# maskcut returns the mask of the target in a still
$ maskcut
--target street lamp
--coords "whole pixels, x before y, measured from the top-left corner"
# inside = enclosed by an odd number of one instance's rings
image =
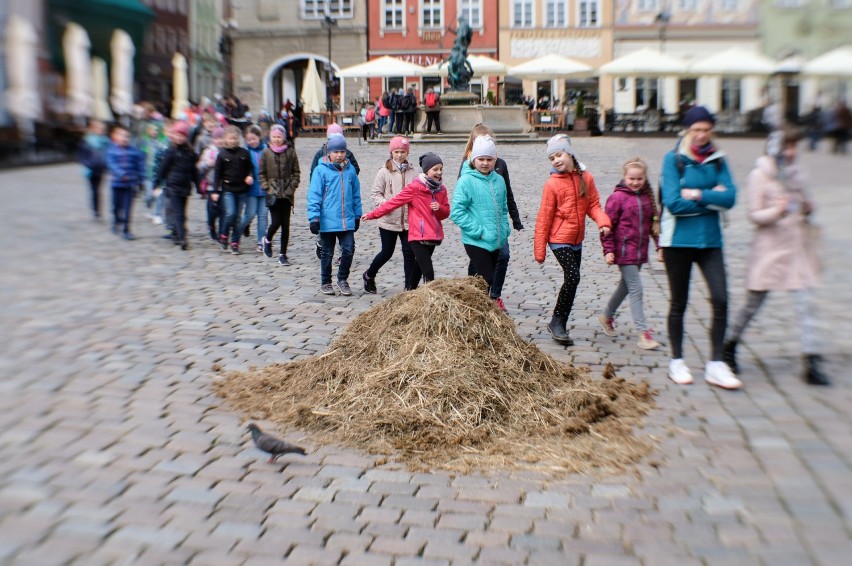
[[[332,56],[332,28],[336,25],[337,21],[327,13],[324,18],[324,23],[327,30],[327,44],[328,54],[326,80],[326,107],[329,114],[333,114],[333,104],[331,96],[332,82],[332,76],[333,70],[331,62]]]
[[[659,27],[659,33],[660,49],[661,53],[665,51],[666,30],[671,18],[671,15],[669,9],[664,9],[656,15],[655,22]]]

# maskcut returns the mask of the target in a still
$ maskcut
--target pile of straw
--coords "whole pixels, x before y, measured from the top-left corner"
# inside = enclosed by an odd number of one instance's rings
[[[650,444],[633,436],[632,428],[654,403],[647,382],[636,384],[616,377],[610,366],[601,380],[593,380],[587,372],[555,360],[517,335],[513,321],[489,301],[479,278],[438,280],[411,292],[398,294],[357,317],[322,356],[223,376],[216,384],[217,393],[233,405],[252,416],[309,432],[312,440],[357,447],[375,453],[391,454],[415,469],[481,470],[495,467],[573,471],[619,469],[646,453]]]

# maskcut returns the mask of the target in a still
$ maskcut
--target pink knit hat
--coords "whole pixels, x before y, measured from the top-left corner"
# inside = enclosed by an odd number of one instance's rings
[[[179,134],[185,136],[189,136],[189,126],[185,121],[180,121],[173,124],[172,128],[173,134]]]
[[[336,123],[331,123],[327,128],[327,137],[330,137],[331,135],[338,134],[342,135],[343,131],[342,127]]]
[[[410,144],[409,140],[405,137],[401,136],[396,136],[392,138],[389,144],[389,150],[391,153],[396,150],[410,151]]]

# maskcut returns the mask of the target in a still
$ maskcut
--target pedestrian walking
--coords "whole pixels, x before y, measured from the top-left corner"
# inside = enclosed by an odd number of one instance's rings
[[[263,151],[259,169],[260,182],[267,194],[267,202],[271,218],[270,222],[262,242],[264,255],[271,258],[273,254],[272,242],[277,231],[281,230],[278,261],[281,266],[289,266],[289,260],[287,254],[290,229],[290,220],[295,199],[295,194],[300,182],[300,168],[295,148],[288,144],[284,127],[276,124],[270,128],[270,145]]]
[[[328,152],[327,159],[322,161],[311,176],[310,188],[307,197],[307,215],[311,232],[320,235],[322,239],[321,270],[321,294],[334,295],[335,291],[347,297],[352,294],[348,279],[354,255],[355,241],[354,236],[360,225],[360,218],[363,213],[360,194],[360,184],[354,168],[346,159],[346,139],[341,135],[333,135],[327,139],[326,147]],[[338,268],[336,284],[332,286],[331,275],[331,267],[335,246],[339,241],[341,249],[341,261]]]
[[[266,200],[267,194],[259,179],[258,173],[261,156],[266,147],[261,141],[262,131],[258,126],[250,126],[246,132],[245,137],[248,152],[251,158],[253,177],[253,183],[246,197],[244,214],[242,218],[240,232],[246,236],[253,218],[257,217],[257,251],[263,253],[263,239],[267,231],[268,215]]]
[[[643,304],[643,290],[640,274],[641,267],[648,262],[648,248],[652,241],[657,246],[660,262],[663,256],[658,245],[659,226],[658,215],[653,193],[648,182],[647,165],[640,157],[633,157],[622,166],[623,177],[607,201],[604,209],[611,222],[611,233],[601,237],[606,264],[618,266],[621,277],[616,289],[598,318],[607,336],[616,336],[614,313],[629,294],[631,313],[638,336],[637,347],[651,351],[659,346],[645,320]]]
[[[409,242],[409,221],[407,208],[398,208],[383,214],[378,223],[381,248],[362,277],[365,291],[373,294],[377,293],[376,278],[378,272],[391,258],[395,250],[397,240],[399,240],[403,258],[403,283],[406,290],[413,288],[411,278],[415,261]],[[378,171],[373,184],[371,195],[375,207],[380,207],[398,195],[420,172],[419,168],[408,161],[410,146],[409,139],[396,135],[389,143],[389,157],[385,164]]]
[[[739,389],[742,385],[723,360],[723,348],[727,323],[727,284],[723,250],[722,212],[733,207],[736,199],[736,189],[722,151],[718,149],[713,140],[715,118],[704,106],[693,106],[684,116],[683,124],[685,131],[674,148],[666,154],[663,160],[661,182],[662,211],[659,244],[662,248],[670,290],[668,325],[672,356],[668,371],[669,378],[677,384],[692,384],[693,377],[683,357],[684,317],[688,302],[692,265],[698,264],[710,292],[712,309],[710,336],[712,350],[705,368],[705,379],[709,384],[728,389]]]
[[[223,249],[228,249],[230,239],[230,250],[233,255],[237,255],[241,253],[239,248],[242,232],[240,224],[241,213],[250,189],[254,182],[253,167],[250,154],[246,149],[240,146],[241,133],[238,127],[233,125],[226,128],[224,138],[224,145],[218,153],[215,166],[214,187],[222,192],[223,220],[220,224],[219,240]]]
[[[409,225],[407,236],[415,261],[409,276],[410,289],[416,289],[421,278],[427,283],[435,279],[432,258],[436,246],[440,245],[444,237],[441,221],[449,217],[450,209],[446,188],[442,183],[443,163],[440,157],[433,153],[428,153],[421,156],[419,160],[422,172],[398,194],[385,202],[361,218],[365,220],[380,218],[402,206],[407,204]]]
[[[814,289],[819,284],[818,247],[810,217],[813,211],[813,203],[809,197],[803,168],[797,160],[797,144],[801,135],[793,130],[785,128],[779,154],[760,156],[748,178],[746,189],[749,220],[756,226],[750,247],[746,278],[746,302],[731,328],[724,346],[724,360],[734,373],[740,373],[735,352],[745,331],[771,291],[789,291],[793,295],[804,357],[804,380],[811,385],[830,385],[830,380],[822,369],[821,351],[823,342],[818,321]]]
[[[145,179],[144,172],[144,155],[136,148],[131,145],[131,138],[129,130],[121,125],[115,125],[111,133],[111,143],[106,152],[107,167],[111,176],[111,185],[113,209],[113,221],[112,232],[118,234],[120,230],[125,240],[134,240],[135,236],[131,233],[132,205],[136,192]]]
[[[489,136],[477,136],[472,145],[468,165],[462,167],[462,172],[455,186],[452,202],[450,218],[461,230],[464,248],[475,268],[477,275],[485,279],[491,297],[495,269],[500,250],[508,239],[509,229],[506,186],[502,176],[494,171],[497,152],[495,141]]]
[[[84,174],[89,185],[90,193],[90,203],[94,219],[98,221],[101,217],[101,205],[100,188],[104,174],[107,170],[106,153],[111,141],[106,134],[106,127],[104,123],[98,120],[91,120],[88,129],[82,140],[78,149],[78,161],[84,166]]]
[[[563,283],[559,291],[551,320],[547,327],[554,340],[560,344],[573,345],[567,326],[579,283],[583,243],[585,235],[585,217],[589,216],[598,226],[600,233],[606,237],[610,232],[612,222],[600,206],[599,196],[593,177],[579,162],[567,135],[558,134],[548,139],[546,151],[551,167],[550,175],[544,185],[534,233],[534,257],[539,264],[543,264],[546,257],[546,247],[550,248],[563,271]]]
[[[190,195],[192,184],[201,194],[199,173],[196,167],[197,156],[189,142],[189,125],[183,121],[175,123],[172,127],[172,143],[166,151],[156,174],[154,186],[164,185],[169,204],[170,224],[173,228],[173,241],[175,245],[180,245],[183,250],[188,250],[189,246],[186,231],[186,209],[187,199]]]
[[[141,134],[139,148],[145,156],[145,168],[146,180],[144,184],[144,201],[147,211],[146,215],[153,223],[162,223],[165,197],[162,191],[154,191],[158,187],[155,183],[157,172],[166,149],[170,146],[170,140],[166,137],[161,123],[152,121],[146,125]]]
[[[502,292],[510,258],[510,247],[508,237],[500,250],[494,270],[493,281],[491,286],[490,295],[501,309],[506,310],[502,298]],[[497,156],[494,169],[503,179],[505,184],[508,210],[514,229],[519,231],[524,229],[513,193],[507,163],[501,158]],[[463,168],[471,166],[469,158],[475,139],[479,136],[489,136],[494,139],[493,131],[486,124],[478,123],[472,129],[464,151],[459,171],[460,178]],[[468,266],[468,276],[476,276],[476,270],[472,260]]]
[[[197,163],[197,167],[201,180],[202,190],[208,197],[206,201],[207,223],[210,238],[218,243],[220,238],[218,228],[222,225],[223,220],[222,216],[223,210],[221,199],[222,195],[221,189],[216,187],[215,180],[215,166],[220,148],[224,146],[224,127],[215,127],[212,133],[211,142],[203,151]]]

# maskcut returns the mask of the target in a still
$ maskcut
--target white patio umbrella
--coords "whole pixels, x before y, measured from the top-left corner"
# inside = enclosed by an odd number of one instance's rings
[[[38,68],[37,64],[38,42],[38,37],[32,23],[14,14],[9,17],[7,24],[5,49],[6,53],[6,70],[8,85],[6,92],[6,105],[9,112],[20,120],[35,120],[41,116],[41,103],[38,88]]]
[[[541,81],[554,80],[574,76],[589,75],[594,70],[591,66],[575,60],[557,55],[549,54],[509,68],[506,73],[510,76],[523,79]]]
[[[304,76],[301,93],[302,107],[305,112],[312,113],[316,113],[321,112],[324,106],[325,94],[325,87],[318,73],[314,58],[309,58],[306,71]]]
[[[852,45],[837,48],[813,59],[804,65],[801,72],[806,75],[815,76],[826,78],[852,78]]]
[[[108,72],[106,62],[100,58],[96,57],[91,59],[91,87],[93,100],[91,116],[95,119],[105,122],[110,122],[114,119],[108,100]]]
[[[187,72],[187,62],[185,57],[180,53],[175,53],[172,59],[173,73],[173,91],[172,110],[171,117],[177,119],[180,115],[185,114],[190,105],[188,99],[189,92]]]
[[[342,78],[378,78],[422,76],[424,67],[392,57],[387,56],[384,56],[356,65],[342,69],[336,75]]]
[[[63,38],[64,59],[66,70],[66,110],[72,117],[87,117],[91,115],[92,109],[90,40],[84,28],[76,23],[68,22]]]
[[[133,58],[136,50],[128,33],[120,29],[116,29],[113,33],[110,45],[111,51],[111,85],[110,102],[115,113],[119,115],[130,115],[133,105],[133,83],[134,67]]]
[[[508,67],[499,61],[486,56],[474,55],[469,55],[467,58],[474,72],[474,77],[489,76],[501,76],[507,74]],[[446,77],[448,74],[448,63],[443,62],[441,63],[436,63],[424,68],[422,72],[423,76],[437,76]]]
[[[733,47],[692,63],[689,67],[689,71],[697,75],[741,76],[772,75],[778,65],[776,61],[756,52],[738,47]]]
[[[619,76],[623,77],[634,76],[646,77],[657,76],[675,76],[689,74],[686,62],[679,58],[648,48],[644,48],[637,51],[618,58],[601,66],[597,71],[602,75]]]

